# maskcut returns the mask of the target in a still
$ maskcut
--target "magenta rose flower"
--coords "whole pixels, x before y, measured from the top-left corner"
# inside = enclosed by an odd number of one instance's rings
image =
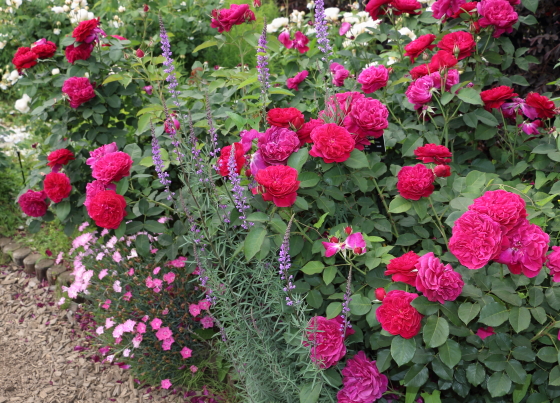
[[[383,64],[378,66],[372,66],[365,69],[360,73],[357,79],[358,83],[362,84],[362,91],[367,94],[372,93],[381,88],[386,86],[389,78],[389,71]]]
[[[464,0],[438,0],[432,5],[433,17],[439,19],[446,15],[449,17],[451,17],[460,10],[462,5],[467,1]]]
[[[509,245],[507,249],[503,250],[499,257],[496,261],[507,265],[511,273],[516,274],[524,274],[529,278],[537,276],[545,262],[549,244],[549,235],[544,232],[538,225],[532,224],[525,218],[521,218],[516,226],[506,234]]]
[[[501,225],[486,214],[483,214],[476,211],[469,210],[462,215],[455,223],[452,232],[452,236],[449,241],[449,249],[452,254],[456,256],[460,263],[470,269],[477,269],[481,268],[491,260],[496,258],[500,255],[503,239]]]
[[[547,256],[546,266],[550,269],[550,275],[553,276],[553,282],[560,282],[560,246],[552,246],[553,252]]]
[[[341,64],[334,62],[330,64],[330,69],[333,79],[332,81],[333,85],[339,87],[344,86],[344,83],[345,79],[349,77],[350,72],[346,69]]]
[[[272,127],[265,132],[259,139],[258,143],[260,154],[264,162],[269,165],[284,165],[291,154],[300,149],[300,142],[298,136],[294,131],[284,128],[276,127]]]
[[[356,136],[356,148],[362,150],[364,146],[370,143],[367,137],[371,137],[378,138],[382,136],[384,129],[388,127],[388,117],[389,113],[387,108],[379,100],[370,98],[360,98],[352,101],[351,111],[344,119],[344,125],[348,131]]]
[[[505,0],[482,0],[477,6],[478,13],[483,17],[477,21],[481,29],[490,26],[494,27],[493,37],[497,38],[504,33],[511,33],[513,30],[513,26],[518,20],[518,15],[517,13],[509,2]]]
[[[319,113],[319,118],[323,120],[327,123],[334,122],[332,123],[342,124],[343,120],[350,112],[355,101],[365,98],[365,96],[358,92],[345,92],[336,94],[330,97],[326,105],[326,109]]]
[[[419,200],[423,197],[428,197],[433,193],[434,189],[433,183],[435,179],[434,172],[422,164],[418,164],[414,166],[406,166],[401,168],[397,175],[398,180],[397,185],[397,189],[399,193],[403,198],[411,200]]]
[[[454,301],[461,294],[464,284],[461,274],[454,271],[450,264],[444,265],[431,251],[421,257],[415,266],[417,270],[416,287],[429,300],[443,304],[447,301]]]
[[[338,392],[337,397],[338,403],[371,403],[382,397],[383,393],[388,389],[388,378],[379,372],[375,361],[368,360],[364,352],[360,351],[352,358],[348,360],[345,367],[342,371],[344,387]]]
[[[501,190],[489,191],[485,192],[484,195],[474,200],[473,204],[469,205],[469,210],[475,211],[487,215],[504,227],[504,230],[509,231],[518,223],[520,219],[527,217],[525,202],[519,195],[499,189]]]
[[[64,83],[62,87],[62,92],[68,95],[70,106],[73,108],[78,108],[82,104],[88,101],[96,96],[93,86],[87,77],[69,77]]]
[[[303,70],[303,71],[298,73],[292,78],[287,79],[286,84],[289,89],[293,89],[297,92],[299,90],[298,86],[307,78],[308,74],[309,74],[307,70]]]
[[[40,217],[46,214],[48,207],[46,200],[48,195],[43,191],[34,191],[30,189],[19,197],[18,202],[22,211],[27,215],[33,217]]]
[[[312,318],[309,322],[306,333],[307,337],[307,341],[303,341],[303,345],[307,347],[311,344],[311,360],[321,368],[325,369],[336,365],[346,353],[346,348],[344,342],[344,338],[341,331],[342,321],[340,317],[329,319],[321,316],[317,316]],[[346,335],[353,333],[353,330],[347,329]]]
[[[127,153],[121,152],[116,152],[105,155],[101,158],[93,165],[92,173],[92,177],[107,184],[113,182],[117,182],[123,178],[130,175],[130,169],[133,163],[132,159]]]
[[[118,148],[116,142],[112,142],[114,143],[107,144],[100,147],[92,151],[90,151],[90,156],[91,157],[86,160],[86,164],[93,168],[93,165],[100,159],[104,156],[108,154],[113,153],[118,151]]]
[[[407,89],[405,94],[408,99],[410,103],[414,104],[415,109],[419,109],[425,104],[431,101],[433,91],[437,88],[431,75],[427,75],[419,78],[411,83]]]
[[[450,91],[453,86],[459,83],[459,73],[456,69],[447,70],[445,74],[442,72],[435,72],[429,75],[432,78],[435,88],[441,89],[442,74],[445,79],[445,91]]]

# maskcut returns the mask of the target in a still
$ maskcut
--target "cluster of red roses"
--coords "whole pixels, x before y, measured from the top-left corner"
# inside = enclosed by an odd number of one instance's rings
[[[70,195],[72,188],[70,180],[66,174],[59,172],[62,167],[70,161],[75,159],[74,155],[71,150],[63,149],[59,149],[49,154],[47,158],[48,162],[47,165],[52,168],[52,172],[46,175],[43,184],[43,191],[34,191],[30,189],[19,197],[18,202],[23,212],[27,215],[33,217],[40,217],[46,214],[48,207],[48,203],[46,199],[49,198],[54,203],[58,203]]]
[[[233,4],[227,9],[216,9],[212,10],[211,28],[217,28],[219,33],[225,32],[229,32],[234,25],[240,25],[246,22],[255,21],[256,18],[254,13],[247,4]]]
[[[73,30],[72,37],[78,42],[70,45],[65,48],[65,55],[68,62],[72,64],[78,60],[87,60],[91,55],[95,46],[95,43],[100,41],[100,36],[106,36],[105,32],[100,27],[100,19],[98,18],[80,22],[77,27]]]
[[[50,58],[55,54],[57,47],[55,43],[48,41],[44,38],[43,38],[31,45],[31,47],[22,47],[18,48],[12,60],[12,62],[20,74],[22,73],[23,69],[28,69],[36,65],[39,59],[46,59]]]

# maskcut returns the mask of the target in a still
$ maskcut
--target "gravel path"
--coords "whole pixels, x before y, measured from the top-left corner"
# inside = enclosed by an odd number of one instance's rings
[[[88,344],[72,310],[61,311],[53,301],[53,288],[39,284],[37,278],[31,278],[14,266],[0,266],[0,403],[88,403],[113,402],[122,403],[157,402],[186,402],[178,395],[172,395],[171,391],[143,389],[135,389],[133,380],[126,370],[122,370],[116,365],[101,364],[89,358],[93,353],[88,350],[81,352]],[[77,308],[77,304],[73,304],[73,309]]]

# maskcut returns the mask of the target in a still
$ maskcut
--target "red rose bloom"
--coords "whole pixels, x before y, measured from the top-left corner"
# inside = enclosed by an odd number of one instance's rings
[[[65,55],[68,62],[72,64],[77,60],[88,60],[92,53],[94,48],[93,44],[89,43],[82,43],[78,46],[70,45],[65,48]]]
[[[435,177],[443,178],[451,176],[451,167],[447,165],[436,165],[438,166],[434,167],[434,174],[437,176]]]
[[[355,139],[356,143],[356,148],[361,149],[371,142],[366,138],[370,136],[377,138],[382,137],[384,129],[388,127],[388,120],[389,110],[379,100],[371,98],[360,98],[352,101],[352,107],[350,113],[344,118],[344,126],[349,132],[357,136]]]
[[[33,217],[40,217],[45,215],[47,211],[48,205],[45,199],[48,197],[44,191],[34,191],[30,189],[19,197],[18,202],[22,211],[27,215]]]
[[[39,59],[44,59],[51,58],[55,53],[57,49],[56,44],[43,38],[33,44],[31,48],[33,52],[37,55]]]
[[[72,37],[76,39],[77,42],[81,42],[90,43],[96,40],[99,34],[104,32],[99,28],[100,19],[96,18],[94,19],[88,20],[80,22],[73,32]]]
[[[411,42],[404,47],[405,51],[406,51],[404,56],[410,57],[411,63],[414,63],[415,59],[421,55],[425,51],[428,49],[431,50],[436,46],[432,44],[436,37],[434,34],[427,34],[419,37],[415,40]]]
[[[19,47],[13,57],[12,62],[16,68],[21,74],[22,69],[27,69],[32,67],[36,65],[38,57],[36,53],[32,49],[28,47]]]
[[[418,200],[423,197],[429,197],[435,189],[433,184],[435,177],[433,171],[424,166],[426,165],[418,164],[414,166],[404,166],[399,172],[397,176],[398,177],[397,188],[400,195],[405,198],[411,200]]]
[[[453,270],[450,264],[444,265],[431,251],[421,257],[416,265],[417,273],[416,287],[429,301],[438,302],[443,304],[447,301],[454,301],[461,294],[464,284],[461,274]]]
[[[448,52],[453,55],[459,60],[469,57],[473,52],[476,46],[476,43],[471,33],[462,31],[458,31],[446,35],[438,42],[437,47]]]
[[[477,8],[478,14],[483,17],[478,20],[480,28],[484,28],[488,26],[494,26],[493,38],[497,38],[504,33],[511,33],[513,30],[513,26],[518,20],[518,15],[517,13],[509,2],[504,0],[484,0],[477,4]]]
[[[441,70],[445,68],[450,68],[456,65],[458,61],[453,55],[453,54],[449,52],[444,50],[440,50],[433,56],[428,66],[429,72],[432,73]]]
[[[424,163],[447,164],[451,162],[451,158],[452,154],[448,148],[442,145],[431,144],[427,144],[427,145],[419,147],[413,151],[417,158]]]
[[[484,104],[485,109],[489,111],[493,108],[499,108],[506,100],[514,97],[519,94],[513,92],[513,89],[507,86],[500,86],[495,88],[487,90],[481,92],[480,95],[485,105]]]
[[[519,220],[527,217],[526,206],[525,201],[517,194],[499,189],[501,190],[489,191],[485,192],[484,195],[474,200],[473,204],[468,207],[469,210],[488,215],[491,218],[502,226],[507,232],[517,224]]]
[[[355,146],[355,141],[352,135],[344,128],[332,123],[319,126],[314,129],[311,134],[311,139],[313,142],[313,146],[309,153],[311,156],[316,157],[323,158],[324,163],[343,162],[349,158],[351,153]]]
[[[410,74],[413,79],[415,80],[422,77],[427,75],[431,73],[430,72],[427,64],[422,64],[422,65],[414,67],[414,68],[410,70]]]
[[[533,92],[528,94],[526,98],[526,104],[536,109],[539,118],[544,119],[548,118],[552,118],[555,114],[555,103],[547,97]]]
[[[246,22],[255,21],[255,14],[250,10],[249,5],[245,4],[238,5],[236,4],[232,4],[229,9],[212,10],[211,28],[217,28],[220,33],[225,32],[223,31],[229,32],[233,26],[242,24]]]
[[[74,154],[70,150],[66,149],[59,149],[50,153],[47,157],[48,162],[47,165],[51,168],[53,172],[58,172],[62,166],[67,164],[70,160],[75,160]]]
[[[221,154],[218,161],[218,165],[220,174],[224,177],[228,177],[230,173],[229,170],[229,162],[231,151],[232,145],[221,148]],[[233,144],[235,149],[235,153],[234,157],[236,165],[235,172],[239,175],[241,171],[246,162],[246,157],[245,159],[243,145],[238,142]]]
[[[112,190],[106,190],[98,193],[91,199],[87,210],[90,217],[94,220],[96,225],[103,228],[110,229],[117,229],[126,215],[126,202],[123,196],[118,194]]]
[[[45,176],[44,183],[44,190],[48,197],[55,203],[57,203],[68,197],[70,194],[72,189],[69,178],[64,173],[59,173],[51,172]]]
[[[317,127],[323,125],[325,122],[321,119],[310,119],[310,121],[305,123],[296,133],[300,141],[300,147],[303,147],[307,143],[311,143],[312,141],[310,135],[313,130]]]
[[[457,18],[462,14],[466,12],[470,13],[468,14],[472,14],[477,11],[476,10],[478,2],[474,1],[475,2],[468,2],[461,5],[459,10],[453,14],[450,18]]]
[[[303,345],[307,347],[310,345],[312,346],[310,355],[311,361],[319,365],[320,368],[325,369],[337,364],[346,353],[346,348],[344,342],[344,337],[341,332],[342,318],[338,317],[330,319],[320,316],[316,316],[310,320],[306,331],[307,341],[303,341]],[[351,329],[347,329],[347,335],[355,332]]]
[[[365,11],[369,13],[373,20],[377,20],[379,15],[384,15],[386,12],[386,10],[382,10],[382,6],[389,4],[392,0],[370,0],[367,5]]]
[[[423,316],[410,304],[414,299],[418,297],[418,294],[405,292],[400,290],[391,290],[385,297],[381,305],[376,312],[376,316],[383,329],[394,335],[399,335],[405,339],[409,339],[415,336],[419,332]]]
[[[283,128],[290,128],[291,125],[297,130],[301,128],[304,123],[305,119],[303,114],[296,108],[291,107],[289,108],[275,108],[268,111],[267,118],[267,122],[271,125]]]
[[[78,108],[82,104],[86,102],[95,97],[95,93],[93,87],[88,78],[84,77],[69,77],[64,83],[62,87],[62,92],[68,95],[71,108]]]
[[[420,13],[419,11],[415,11],[422,7],[421,3],[415,0],[392,0],[391,3],[392,8],[395,10],[394,13],[395,15],[399,15],[403,13],[407,13],[412,15],[416,15]]]
[[[133,163],[132,159],[126,152],[117,152],[108,154],[100,158],[92,167],[92,177],[106,184],[113,182],[117,182],[123,178],[130,175],[130,169]]]
[[[263,199],[267,201],[272,201],[277,207],[290,207],[295,203],[297,196],[297,192],[300,183],[297,179],[298,175],[298,171],[292,167],[281,165],[275,165],[259,170],[255,177],[256,182],[264,188]]]
[[[390,278],[395,282],[403,282],[414,287],[416,286],[417,271],[415,270],[415,266],[418,261],[419,257],[414,251],[410,251],[399,257],[391,259],[384,274],[393,276]]]

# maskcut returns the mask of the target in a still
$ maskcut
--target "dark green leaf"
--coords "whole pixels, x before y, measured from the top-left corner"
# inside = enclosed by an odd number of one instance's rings
[[[549,377],[549,385],[552,386],[560,386],[560,366],[556,365],[550,372]]]
[[[468,104],[482,105],[484,104],[480,96],[480,91],[478,91],[473,88],[462,88],[457,95],[458,98]]]
[[[480,314],[479,322],[483,323],[489,326],[495,327],[500,325],[508,319],[509,315],[508,309],[503,305],[496,302],[491,302],[483,307]]]
[[[370,299],[360,294],[356,294],[351,296],[351,300],[349,304],[350,312],[354,315],[364,315],[368,313],[371,309],[372,305]]]
[[[396,196],[390,203],[389,208],[389,212],[392,213],[403,213],[407,211],[411,208],[412,208],[412,203],[408,200],[404,198],[401,196]]]
[[[532,350],[532,349],[526,346],[517,346],[519,347],[515,347],[512,351],[512,354],[514,358],[521,361],[532,362],[535,360],[536,355]]]
[[[484,367],[478,362],[471,364],[466,368],[466,375],[467,379],[472,385],[477,386],[481,384],[484,380],[486,375]]]
[[[343,162],[345,165],[351,168],[357,169],[362,168],[367,168],[369,165],[366,155],[361,151],[356,149],[354,149],[351,153],[349,158]]]
[[[548,303],[552,308],[556,310],[560,310],[560,287],[549,287],[545,293],[545,296]]]
[[[431,362],[433,371],[437,374],[439,378],[450,381],[453,380],[453,375],[454,371],[446,365],[444,364],[440,358],[440,357],[436,356]]]
[[[448,339],[445,343],[438,348],[440,358],[444,364],[451,368],[458,364],[461,359],[462,353],[461,355],[461,350],[459,344],[453,340]]]
[[[477,303],[473,303],[468,302],[461,304],[458,310],[458,316],[466,325],[477,316],[481,309],[480,305]]]
[[[148,256],[150,253],[150,242],[147,236],[148,235],[138,235],[136,238],[135,243],[136,249],[138,253],[142,256]]]
[[[404,385],[407,387],[420,387],[428,380],[429,372],[427,367],[423,364],[415,364],[409,369],[404,378]]]
[[[493,398],[498,397],[506,395],[509,391],[511,387],[512,383],[510,379],[506,373],[502,372],[496,372],[489,378],[487,384],[487,388]]]
[[[317,382],[314,386],[312,383],[305,384],[301,389],[299,395],[300,399],[300,403],[315,403],[318,401],[321,391],[322,387],[322,383]]]
[[[529,327],[531,320],[531,315],[529,309],[522,307],[513,307],[510,312],[509,317],[509,321],[513,328],[516,333],[519,333]],[[511,379],[515,382],[513,378]]]
[[[116,193],[120,195],[124,195],[127,191],[129,186],[129,181],[127,177],[125,177],[118,182],[117,186]]]
[[[28,227],[28,231],[32,234],[36,233],[40,231],[42,222],[38,220],[32,220]]]
[[[392,359],[390,350],[388,349],[378,350],[376,364],[380,372],[384,372],[385,371],[390,367]]]
[[[391,354],[394,360],[399,367],[409,362],[413,357],[415,353],[416,349],[416,343],[413,338],[407,339],[400,336],[395,336],[392,341],[391,346]]]
[[[449,335],[449,327],[448,323],[444,318],[436,316],[429,316],[424,326],[423,331],[423,339],[426,345],[431,348],[439,347],[441,345],[446,341]]]
[[[557,362],[557,358],[558,354],[556,348],[547,346],[542,348],[537,352],[537,357],[543,361],[549,363],[553,363]]]
[[[324,267],[325,267],[323,263],[319,261],[310,261],[300,270],[306,274],[310,275],[323,272]]]
[[[429,301],[426,297],[420,296],[411,301],[411,305],[415,308],[422,314],[428,316],[435,314],[439,310],[440,304],[436,302]]]
[[[244,242],[244,253],[247,261],[251,260],[261,248],[267,233],[266,229],[263,227],[258,227],[256,226],[251,229]]]
[[[71,206],[69,201],[67,199],[56,204],[56,214],[60,221],[65,221],[63,220],[67,217],[71,210]]]
[[[287,165],[291,167],[296,169],[300,173],[303,166],[307,160],[309,155],[307,148],[302,148],[295,153],[291,154],[289,158],[288,157]]]
[[[332,302],[327,306],[326,311],[327,319],[332,319],[334,318],[340,314],[342,310],[342,304],[339,302]]]
[[[147,220],[144,224],[144,229],[149,232],[156,233],[162,233],[165,231],[166,227],[162,224],[156,221],[151,220]]]
[[[520,362],[516,360],[512,359],[506,363],[506,372],[510,378],[513,382],[519,384],[523,384],[527,375],[526,371],[523,368]]]
[[[522,385],[520,384],[515,385],[515,388],[513,392],[513,403],[520,403],[526,395],[532,379],[532,375],[528,374],[524,380],[524,382]]]
[[[317,309],[321,307],[323,300],[321,293],[317,290],[313,289],[314,290],[310,290],[306,297],[306,300],[309,305],[314,308]]]

